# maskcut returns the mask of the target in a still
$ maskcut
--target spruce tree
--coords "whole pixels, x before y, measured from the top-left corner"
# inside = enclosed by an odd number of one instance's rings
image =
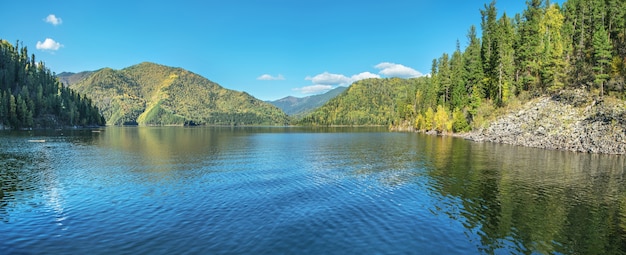
[[[542,2],[541,0],[529,0],[527,3],[527,8],[524,12],[523,17],[523,21],[520,25],[520,46],[518,49],[517,55],[521,77],[521,82],[524,89],[529,90],[535,90],[539,83],[539,77],[541,50],[541,36],[539,33],[539,26],[543,15]]]
[[[492,59],[493,72],[491,73],[495,86],[491,93],[490,97],[495,101],[497,105],[502,105],[508,102],[514,91],[513,80],[514,82],[514,70],[515,66],[514,59],[514,28],[511,21],[505,13],[498,21],[498,32],[496,37],[494,37],[494,51],[495,53]]]
[[[29,55],[26,47],[19,47],[19,40],[14,46],[4,40],[0,40],[0,124],[10,128],[29,128],[34,126],[37,119],[49,115],[55,115],[63,125],[70,123],[63,123],[62,115],[67,113],[62,111],[70,109],[69,106],[80,103],[81,99],[80,97],[71,98],[67,100],[61,100],[59,95],[60,89],[57,79],[52,72],[47,69],[42,62],[36,64],[34,54]],[[98,118],[90,118],[94,121],[86,121],[85,124],[94,125],[101,119],[98,115]],[[87,108],[93,107],[99,116],[99,111],[89,102]]]
[[[604,84],[610,77],[608,73],[609,67],[610,62],[611,64],[611,56],[612,46],[609,40],[607,32],[602,25],[599,30],[594,34],[593,40],[594,52],[594,56],[595,64],[593,68],[594,72],[594,80],[595,84],[599,86],[600,90],[600,97],[603,97],[604,93]]]
[[[561,31],[563,26],[564,18],[556,3],[547,7],[546,12],[540,26],[540,34],[543,34],[542,45],[543,51],[541,65],[541,79],[542,87],[547,88],[552,92],[559,90],[563,87],[564,72],[565,62],[563,58],[564,49],[563,44],[563,39],[561,35]]]
[[[439,60],[437,70],[438,68],[437,80],[439,84],[439,94],[440,98],[438,104],[445,105],[449,102],[450,96],[451,81],[451,77],[449,61],[449,55],[446,53],[444,53]]]
[[[497,74],[497,66],[496,62],[497,54],[495,46],[498,35],[497,12],[495,5],[495,1],[492,1],[489,5],[485,5],[485,10],[480,10],[481,14],[482,39],[481,52],[481,56],[483,71],[485,74],[485,82],[486,96],[491,98],[495,93],[493,92],[497,90],[497,82],[494,78]]]
[[[472,25],[469,30],[467,35],[468,45],[463,54],[464,62],[466,71],[465,72],[465,77],[466,91],[468,92],[470,109],[471,115],[476,114],[476,109],[480,106],[482,98],[484,97],[483,81],[484,77],[481,58],[481,45],[480,40],[477,36],[476,31],[476,27]]]
[[[450,61],[451,75],[451,84],[452,88],[451,94],[451,98],[449,106],[450,109],[463,108],[466,104],[467,98],[467,94],[465,86],[465,67],[461,51],[459,42],[457,40],[457,46],[455,51],[452,56]]]

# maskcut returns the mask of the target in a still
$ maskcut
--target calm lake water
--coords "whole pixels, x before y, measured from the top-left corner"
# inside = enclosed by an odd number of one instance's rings
[[[562,152],[466,141],[462,139],[407,133],[390,133],[382,129],[230,128],[126,128],[109,127],[95,133],[91,130],[23,132],[0,132],[0,254],[374,254],[613,254],[626,252],[626,208],[625,157]]]

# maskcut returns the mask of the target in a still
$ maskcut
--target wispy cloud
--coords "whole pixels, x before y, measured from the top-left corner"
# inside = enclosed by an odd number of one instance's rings
[[[298,91],[303,94],[315,94],[327,91],[332,89],[334,87],[330,85],[322,85],[318,84],[316,85],[307,86],[300,88],[296,88],[292,90],[297,91]]]
[[[257,80],[285,80],[284,76],[280,74],[277,76],[273,76],[269,74],[264,74],[258,77],[257,76]]]
[[[374,78],[381,78],[380,75],[374,74],[370,72],[364,72],[351,76],[352,83],[353,82],[365,79]]]
[[[379,73],[388,77],[413,78],[424,76],[422,73],[412,68],[399,64],[387,62],[383,62],[375,66],[375,68],[380,70]]]
[[[312,77],[308,76],[304,79],[306,80],[310,80],[313,84],[320,85],[342,85],[349,84],[350,82],[350,78],[342,74],[335,74],[327,72],[326,72],[319,74]]]
[[[43,20],[46,22],[51,24],[55,26],[62,24],[62,19],[58,17],[57,18],[54,14],[50,14]]]
[[[319,74],[312,77],[308,75],[304,80],[310,80],[313,84],[320,85],[348,85],[356,81],[369,78],[380,78],[379,75],[368,72],[363,72],[349,77],[345,75],[341,74],[337,74],[326,72]]]
[[[326,72],[321,73],[314,76],[308,76],[304,79],[310,81],[314,84],[307,86],[294,89],[294,91],[298,91],[304,94],[314,94],[327,91],[337,86],[346,86],[360,80],[372,78],[381,78],[381,75],[387,77],[413,78],[425,76],[422,73],[412,68],[399,64],[387,62],[382,62],[373,67],[379,70],[378,74],[367,72],[363,72],[349,76],[341,74]]]
[[[50,38],[47,38],[43,41],[45,42],[37,41],[36,45],[36,49],[40,50],[49,51],[55,51],[64,46]]]

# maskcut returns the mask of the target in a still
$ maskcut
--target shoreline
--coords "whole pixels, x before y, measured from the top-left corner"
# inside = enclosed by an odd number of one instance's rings
[[[490,123],[487,127],[465,133],[451,133],[433,134],[463,138],[475,142],[489,142],[544,149],[597,154],[626,155],[626,102],[610,97],[599,99],[592,97],[588,92],[576,90],[574,91],[566,91],[553,96],[543,96],[530,100],[517,109],[500,116]],[[411,129],[395,127],[394,131],[407,131],[420,132]]]

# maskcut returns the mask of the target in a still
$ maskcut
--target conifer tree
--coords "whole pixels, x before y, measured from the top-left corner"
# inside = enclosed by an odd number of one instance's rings
[[[55,76],[44,66],[43,62],[36,64],[34,54],[29,55],[26,47],[19,47],[20,43],[19,40],[14,46],[4,40],[0,40],[0,125],[12,128],[32,128],[35,124],[35,119],[44,115],[53,115],[59,117],[62,115],[62,111],[75,104],[80,103],[81,98],[74,98],[67,100],[60,100],[60,89],[59,84]],[[96,121],[87,121],[83,123],[86,125],[95,125],[97,120],[101,117],[98,109],[90,103],[89,103],[80,114],[87,120],[91,119]],[[67,124],[63,122],[62,118],[59,118],[60,123]],[[88,116],[90,114],[95,116]]]
[[[451,94],[451,98],[449,106],[450,109],[461,108],[466,105],[467,98],[467,94],[465,86],[465,67],[462,54],[460,48],[460,44],[457,39],[457,46],[455,52],[454,52],[450,61],[451,75],[451,84],[452,88]]]
[[[495,101],[497,105],[501,105],[507,103],[510,97],[512,96],[514,88],[513,84],[514,78],[514,70],[515,66],[514,59],[514,28],[510,19],[505,12],[498,22],[498,33],[494,40],[494,54],[492,62],[494,69],[492,73],[491,73],[495,86],[491,93],[490,97]]]
[[[545,14],[540,26],[540,32],[543,36],[542,45],[543,51],[541,65],[541,82],[544,88],[547,88],[551,91],[556,91],[564,87],[564,82],[563,84],[565,62],[563,58],[564,49],[563,44],[563,39],[561,35],[561,31],[563,26],[564,17],[556,4],[548,6]]]
[[[467,35],[468,45],[463,55],[465,67],[465,77],[466,89],[468,93],[470,109],[469,110],[471,114],[476,114],[475,110],[480,106],[481,100],[484,96],[484,89],[482,84],[484,77],[481,58],[481,45],[480,40],[477,36],[476,31],[476,27],[472,25],[469,30]]]
[[[593,38],[594,54],[595,65],[594,65],[593,69],[595,73],[594,77],[595,77],[594,81],[596,85],[598,85],[600,89],[600,97],[604,96],[604,84],[610,77],[608,73],[609,67],[610,62],[611,64],[611,56],[612,46],[609,40],[608,35],[606,31],[602,25],[599,30],[595,33]]]
[[[527,0],[527,8],[524,12],[523,17],[523,21],[520,25],[520,39],[518,51],[516,52],[518,60],[521,77],[520,77],[522,86],[526,90],[533,90],[539,85],[539,77],[541,50],[541,36],[539,33],[539,27],[543,12],[541,0]]]
[[[496,61],[497,55],[495,47],[496,42],[496,38],[498,35],[497,12],[495,5],[495,1],[492,1],[489,5],[485,5],[485,10],[480,10],[481,16],[482,38],[481,53],[481,57],[485,81],[485,95],[488,97],[492,97],[494,91],[496,91],[497,81],[493,78],[496,76],[497,70]]]
[[[447,53],[444,53],[439,60],[437,70],[438,68],[437,80],[439,84],[439,96],[440,98],[438,104],[446,105],[449,101],[450,97],[451,79],[449,60],[449,57]]]

